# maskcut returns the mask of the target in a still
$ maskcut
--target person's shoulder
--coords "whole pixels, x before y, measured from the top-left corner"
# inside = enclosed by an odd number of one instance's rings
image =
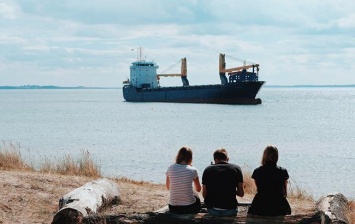
[[[194,170],[198,171],[197,170],[194,166],[189,165],[188,164],[187,169]]]
[[[214,164],[210,164],[212,165],[208,165],[204,170],[203,173],[214,172],[214,170],[218,169],[218,167]]]
[[[228,163],[229,166],[237,167],[238,168],[242,168],[240,166],[234,163]]]
[[[256,168],[255,167],[254,172],[257,172],[263,169],[263,166],[260,166]]]
[[[282,171],[287,171],[287,169],[283,167],[279,166],[276,166],[276,168]]]
[[[236,164],[232,163],[227,164],[229,165],[229,166],[241,171],[242,170],[240,166]]]
[[[208,165],[204,170],[206,171],[207,170],[213,169],[215,166],[211,164],[212,165]]]
[[[258,175],[262,175],[262,173],[266,172],[265,168],[262,166],[260,166],[256,168],[253,170],[252,176],[254,176],[254,177]]]
[[[172,164],[168,166],[167,171],[168,172],[170,172],[174,170],[174,164]]]

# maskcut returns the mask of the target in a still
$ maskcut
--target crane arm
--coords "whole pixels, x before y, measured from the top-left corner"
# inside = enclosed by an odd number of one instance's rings
[[[160,80],[160,77],[173,77],[182,76],[182,74],[158,74],[157,77],[158,80]]]
[[[161,76],[164,77],[171,77],[182,76],[186,77],[187,75],[187,71],[186,58],[187,57],[181,59],[181,73],[179,74],[175,73],[177,74],[157,74],[157,79],[159,80]]]
[[[242,70],[251,68],[256,67],[258,68],[259,64],[252,64],[254,65],[249,65],[232,68],[226,69],[221,70],[220,72],[234,72]]]

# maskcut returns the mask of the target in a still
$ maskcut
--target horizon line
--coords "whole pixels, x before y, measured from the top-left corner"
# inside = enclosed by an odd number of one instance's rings
[[[121,89],[122,87],[105,87],[85,86],[65,86],[45,85],[20,85],[18,86],[6,85],[4,86],[0,86],[0,89]],[[265,84],[264,87],[268,88],[283,87],[289,87],[293,88],[302,87],[355,87],[355,84],[309,84],[289,85],[269,85]]]

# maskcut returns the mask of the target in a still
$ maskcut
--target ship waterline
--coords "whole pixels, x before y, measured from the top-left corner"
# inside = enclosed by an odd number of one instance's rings
[[[127,85],[123,89],[123,95],[125,100],[131,102],[167,102],[190,103],[201,103],[224,104],[261,104],[261,99],[255,98],[259,90],[264,83],[262,80],[257,82],[249,82],[233,83],[221,85],[217,84],[215,85],[206,85],[190,86],[174,87],[146,88],[140,88],[140,89]]]

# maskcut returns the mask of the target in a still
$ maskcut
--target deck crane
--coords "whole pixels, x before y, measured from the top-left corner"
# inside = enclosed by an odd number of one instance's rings
[[[222,85],[228,83],[225,73],[227,72],[229,76],[229,82],[234,81],[238,79],[243,79],[239,81],[244,81],[257,80],[259,69],[259,64],[253,63],[248,64],[250,65],[246,65],[247,62],[245,60],[241,60],[230,56],[226,56],[242,62],[243,62],[243,66],[242,66],[231,68],[226,69],[226,65],[225,60],[226,55],[220,53],[219,58],[219,72]],[[249,68],[253,68],[253,72],[247,72],[247,68],[248,70]],[[256,72],[255,74],[255,70],[256,68]]]
[[[160,77],[181,77],[181,79],[184,87],[185,86],[189,86],[189,82],[187,78],[187,70],[186,57],[181,59],[181,73],[164,74],[157,74],[157,79],[160,80]]]

